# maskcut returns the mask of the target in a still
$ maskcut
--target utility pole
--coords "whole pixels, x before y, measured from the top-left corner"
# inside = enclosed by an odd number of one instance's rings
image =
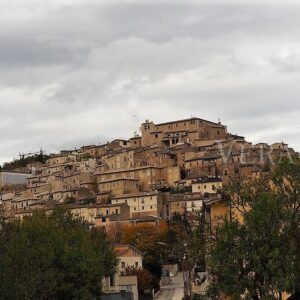
[[[184,296],[189,299],[192,300],[192,278],[191,265],[186,255],[184,255],[182,262],[183,273],[184,289]]]

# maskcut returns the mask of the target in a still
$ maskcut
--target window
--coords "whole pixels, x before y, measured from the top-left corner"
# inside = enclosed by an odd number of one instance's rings
[[[153,209],[152,205],[151,204],[150,209]]]
[[[125,262],[121,262],[121,268],[124,269],[125,269],[126,265],[125,266]]]
[[[137,269],[139,265],[138,262],[135,262],[135,266]]]
[[[206,185],[204,185],[204,189],[206,189]]]
[[[106,222],[106,218],[102,218],[102,223],[105,223]]]
[[[119,213],[118,209],[116,209],[115,212],[117,215]]]
[[[142,210],[144,210],[144,206],[142,206]]]
[[[215,190],[215,185],[212,185],[212,190]]]
[[[115,284],[114,275],[111,275],[110,278],[110,286],[114,286]]]
[[[158,134],[155,134],[155,138],[158,138]]]

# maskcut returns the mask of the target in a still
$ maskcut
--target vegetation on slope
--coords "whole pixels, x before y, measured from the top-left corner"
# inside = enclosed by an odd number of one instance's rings
[[[29,164],[36,163],[34,162],[39,162],[44,164],[46,161],[50,156],[47,155],[42,152],[41,152],[38,154],[31,155],[26,157],[22,156],[18,159],[15,159],[11,162],[4,163],[2,167],[0,164],[0,171],[1,169],[6,170],[14,170],[24,168]]]

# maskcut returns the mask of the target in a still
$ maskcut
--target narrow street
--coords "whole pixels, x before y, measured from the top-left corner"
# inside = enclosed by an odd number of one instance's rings
[[[156,299],[159,300],[182,300],[184,293],[183,275],[180,271],[175,278],[174,276],[172,279],[172,285],[166,286],[161,288],[161,292],[160,293]]]

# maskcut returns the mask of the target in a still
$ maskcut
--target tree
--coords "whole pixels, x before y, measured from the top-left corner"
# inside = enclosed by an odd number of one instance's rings
[[[246,182],[241,179],[234,179],[224,191],[224,195],[232,207],[237,210],[243,218],[238,220],[233,215],[231,219],[224,220],[224,224],[218,233],[217,241],[213,249],[210,261],[210,271],[211,279],[210,294],[216,299],[224,295],[228,295],[235,299],[240,299],[242,294],[247,299],[282,299],[284,291],[292,294],[291,299],[299,299],[300,283],[300,160],[296,158],[292,161],[284,159],[276,165],[269,177],[253,182]]]
[[[143,264],[144,268],[150,272],[152,276],[152,280],[151,287],[158,290],[162,272],[162,266],[165,255],[166,249],[159,244],[161,242],[165,242],[168,230],[168,226],[161,222],[159,226],[146,225],[126,226],[123,228],[122,243],[132,245],[144,253],[143,258]]]
[[[286,158],[280,160],[272,174],[272,181],[276,192],[282,200],[283,204],[282,209],[286,212],[287,220],[284,228],[285,228],[286,239],[289,241],[288,245],[291,251],[292,264],[293,268],[291,270],[290,275],[287,279],[287,283],[288,291],[292,293],[291,299],[300,299],[300,158],[298,157]]]
[[[36,154],[25,157],[21,156],[20,159],[15,159],[11,162],[8,162],[4,163],[2,168],[5,170],[13,170],[21,168],[25,168],[27,165],[35,162],[39,162],[45,164],[46,160],[50,158],[51,157],[45,154],[42,151],[38,154]]]
[[[192,280],[193,278],[192,271],[195,266],[205,266],[205,228],[204,215],[200,213],[196,215],[193,222],[191,218],[188,218],[186,214],[181,215],[176,212],[172,217],[170,221],[170,226],[168,234],[168,242],[172,247],[175,258],[176,256],[177,263],[180,263],[183,271],[184,283],[184,293],[187,299],[191,299],[192,295]]]
[[[210,291],[215,297],[221,293],[232,296],[235,299],[239,299],[242,294],[246,296],[246,299],[281,299],[283,291],[286,291],[286,279],[291,269],[291,261],[289,261],[290,251],[287,246],[282,228],[282,223],[284,219],[284,213],[281,209],[281,205],[280,200],[267,195],[260,198],[253,206],[250,212],[245,215],[245,220],[241,225],[237,220],[230,221],[226,221],[219,233],[218,242],[213,252],[211,259],[211,273],[213,280]]]
[[[16,221],[12,223],[3,224],[0,233],[0,295],[6,299],[93,299],[101,294],[101,284],[103,276],[109,276],[114,274],[117,263],[116,257],[104,231],[96,229],[89,230],[88,226],[81,220],[74,220],[70,212],[63,209],[55,209],[51,215],[47,216],[43,213],[36,214],[32,217],[25,218],[22,222]]]
[[[121,276],[137,276],[138,286],[138,291],[141,293],[152,288],[151,283],[153,279],[152,280],[152,276],[149,271],[146,270],[142,268],[138,268],[138,269],[132,266],[127,266],[124,271],[121,272]]]

